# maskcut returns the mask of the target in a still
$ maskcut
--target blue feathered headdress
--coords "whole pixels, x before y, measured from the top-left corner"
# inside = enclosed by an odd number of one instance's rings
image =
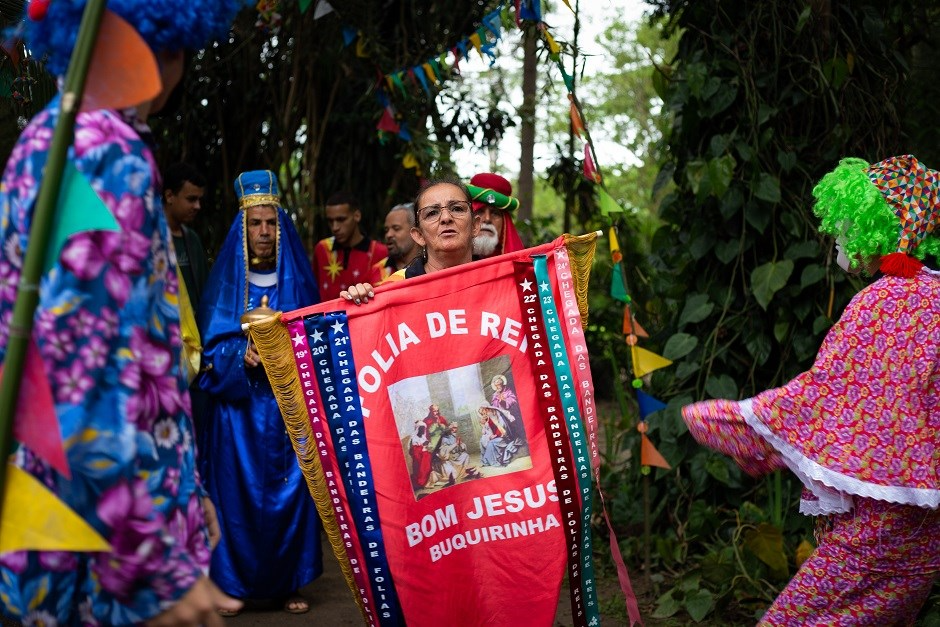
[[[246,4],[245,0],[108,0],[107,7],[126,21],[140,34],[154,52],[202,49],[211,40],[225,36],[237,11]],[[74,47],[80,22],[87,0],[31,0],[31,4],[42,4],[41,10],[29,9],[30,18],[26,19],[25,38],[28,47],[39,59],[46,55],[45,65],[53,74],[60,75],[65,73]]]

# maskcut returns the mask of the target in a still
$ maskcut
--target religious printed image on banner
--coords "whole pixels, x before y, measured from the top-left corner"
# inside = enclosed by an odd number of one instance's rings
[[[390,385],[388,391],[402,445],[403,455],[417,500],[443,489],[466,481],[526,470],[532,467],[523,420],[517,409],[516,414],[488,400],[483,381],[489,381],[501,391],[491,394],[494,402],[501,403],[503,398],[512,399],[512,407],[518,407],[511,385],[504,383],[512,380],[509,357],[502,356],[484,362],[408,379]]]
[[[586,293],[587,272],[576,278],[574,244],[582,270],[589,270],[595,237],[560,239],[549,244],[378,287],[373,301],[358,307],[339,300],[284,314],[278,328],[251,327],[251,337],[258,347],[328,535],[366,622],[375,625],[550,625],[554,623],[563,576],[568,576],[575,625],[599,625],[590,531],[593,474],[598,459],[593,392],[578,295]]]

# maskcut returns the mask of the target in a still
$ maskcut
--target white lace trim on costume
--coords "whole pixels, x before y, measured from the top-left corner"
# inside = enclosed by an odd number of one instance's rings
[[[757,417],[752,408],[752,398],[740,401],[739,406],[747,424],[776,449],[780,452],[786,464],[800,479],[805,486],[819,499],[818,503],[802,500],[800,509],[802,513],[814,515],[821,514],[844,513],[850,511],[853,503],[852,497],[857,496],[895,503],[936,509],[940,504],[940,490],[927,488],[916,488],[873,484],[829,469],[806,457],[794,447],[776,435]]]
[[[264,273],[249,271],[248,274],[248,282],[258,287],[270,287],[278,284],[277,272]]]

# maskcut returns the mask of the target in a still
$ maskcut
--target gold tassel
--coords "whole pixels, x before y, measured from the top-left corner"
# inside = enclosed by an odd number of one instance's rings
[[[582,326],[587,327],[589,310],[588,295],[589,278],[596,249],[597,233],[593,232],[578,236],[564,234],[566,248],[568,252],[579,310],[582,320]]]
[[[369,620],[355,582],[327,490],[325,479],[299,378],[297,372],[292,345],[287,329],[278,315],[251,324],[247,333],[258,351],[290,437],[298,462],[316,506],[324,528],[347,583],[365,621]]]

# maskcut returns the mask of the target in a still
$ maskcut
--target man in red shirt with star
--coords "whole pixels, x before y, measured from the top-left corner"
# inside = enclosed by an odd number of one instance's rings
[[[387,246],[364,235],[359,227],[362,216],[358,200],[349,192],[337,192],[327,199],[324,216],[333,235],[318,242],[314,250],[313,268],[319,287],[322,301],[338,298],[341,291],[358,283],[378,284],[383,277],[382,269],[388,254]]]

